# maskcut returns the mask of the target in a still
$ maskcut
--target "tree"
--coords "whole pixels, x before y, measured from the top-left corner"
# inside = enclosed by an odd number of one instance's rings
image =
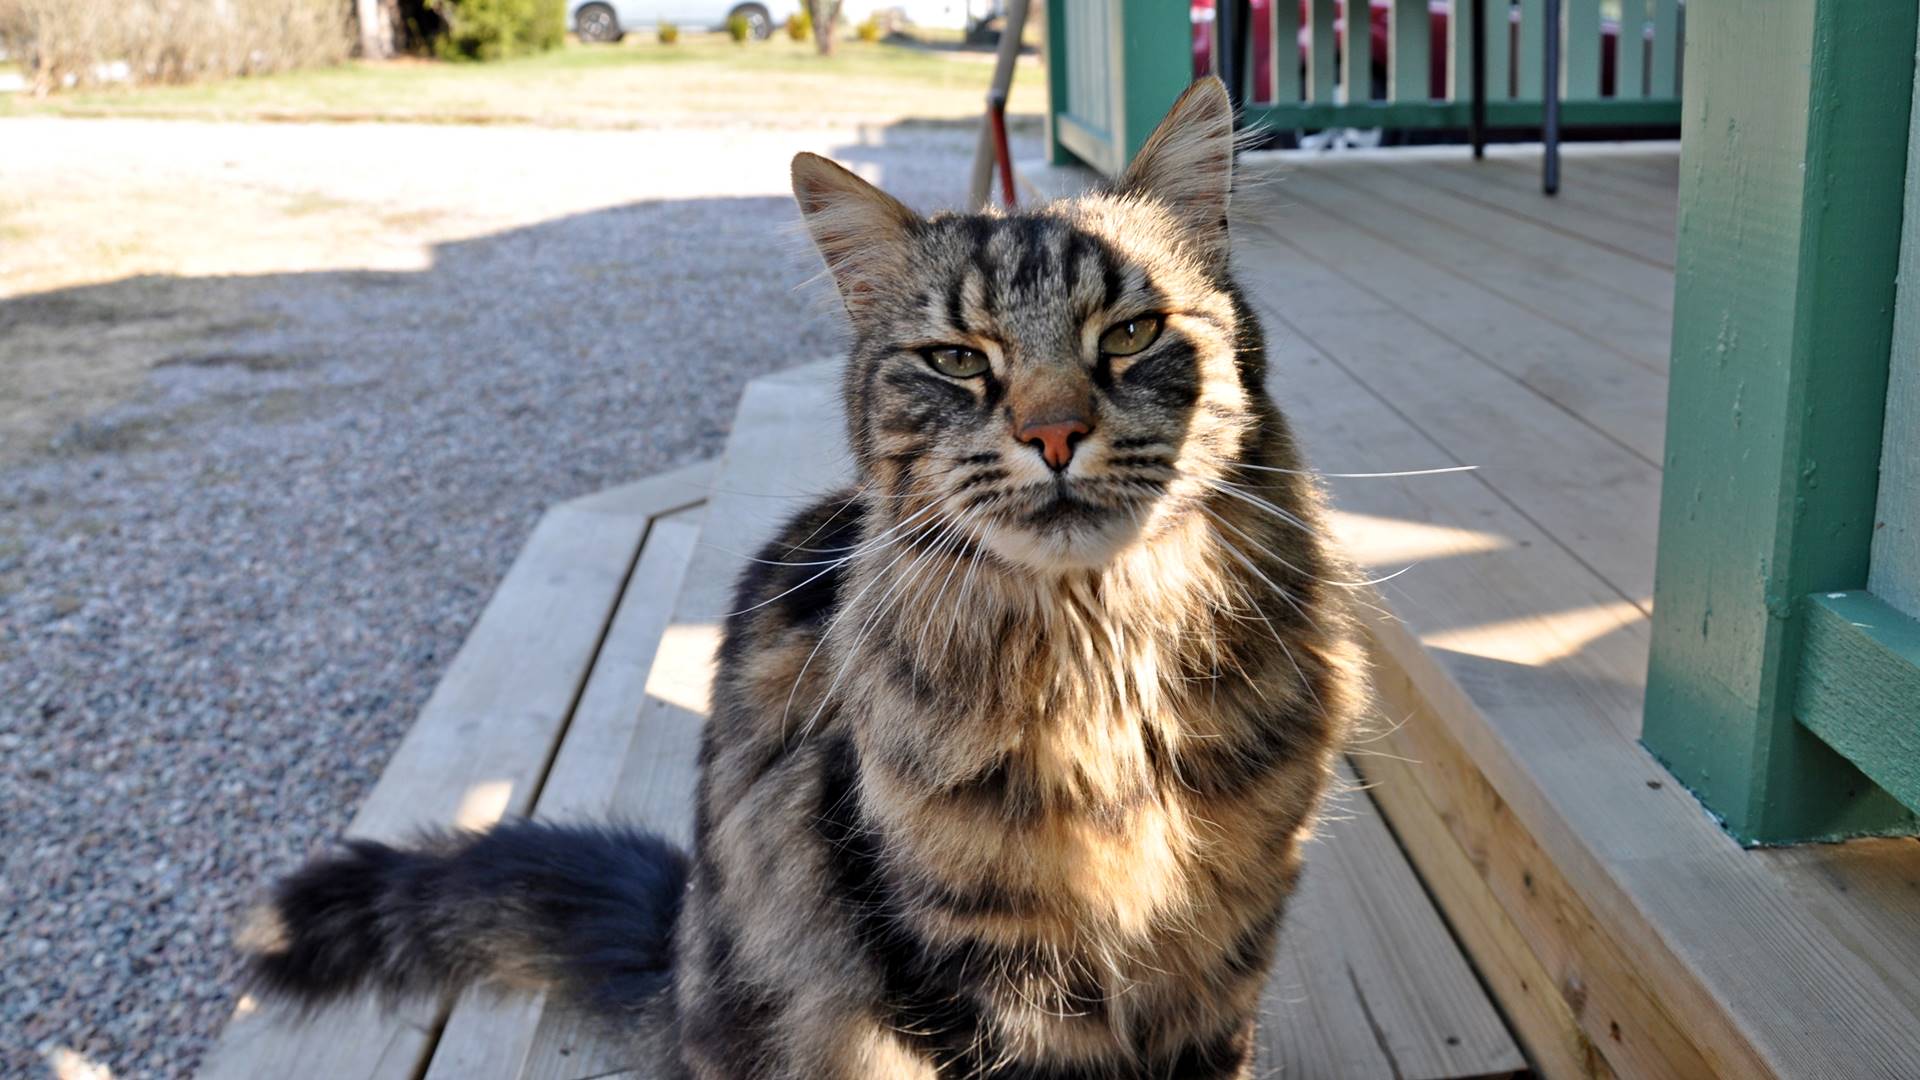
[[[405,54],[431,55],[432,40],[445,31],[447,22],[431,0],[351,0],[357,26],[356,42],[358,55],[368,59],[386,59]]]
[[[818,53],[824,56],[833,56],[836,40],[835,29],[840,15],[842,0],[805,0]]]

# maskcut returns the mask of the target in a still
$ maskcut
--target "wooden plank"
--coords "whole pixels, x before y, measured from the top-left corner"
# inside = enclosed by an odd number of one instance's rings
[[[1645,37],[1648,0],[1621,0],[1622,11],[1616,43],[1616,70],[1615,97],[1623,99],[1638,99],[1646,97],[1646,60]]]
[[[1465,306],[1433,313],[1437,323],[1494,324],[1492,339],[1473,328],[1467,337],[1485,346],[1506,338],[1523,344],[1532,367],[1552,364],[1543,350],[1572,353],[1559,359],[1569,375],[1606,386],[1635,432],[1625,440],[1654,463],[1664,436],[1662,417],[1670,324],[1669,313],[1633,298],[1552,274],[1550,268],[1488,244],[1469,232],[1436,227],[1430,219],[1384,202],[1339,181],[1340,173],[1303,169],[1292,175],[1285,191],[1300,205],[1280,219],[1291,239],[1322,251],[1366,286],[1392,297],[1408,310],[1431,310],[1433,298],[1395,282],[1403,271],[1416,281],[1452,279],[1447,291]],[[1613,379],[1623,364],[1641,370],[1621,375],[1632,387]],[[1357,235],[1373,242],[1347,244],[1335,234]],[[1587,370],[1592,355],[1602,370]],[[1330,244],[1343,245],[1336,256]]]
[[[1526,1067],[1510,1035],[1369,798],[1345,766],[1319,831],[1309,848],[1303,882],[1293,902],[1267,995],[1256,1074],[1322,1077],[1358,1076],[1453,1077],[1511,1074]]]
[[[1575,102],[1600,98],[1601,51],[1600,0],[1563,0],[1562,55],[1562,99]]]
[[[1678,162],[1670,159],[1657,163],[1620,156],[1587,156],[1577,164],[1583,175],[1583,186],[1609,192],[1615,196],[1630,197],[1646,209],[1647,224],[1671,229],[1677,221]]]
[[[1543,98],[1545,23],[1544,0],[1519,0],[1520,22],[1516,52],[1516,98],[1525,101],[1538,101]]]
[[[346,833],[350,836],[400,843],[424,827],[483,827],[510,813],[525,813],[566,722],[642,540],[647,521],[556,507],[541,519]],[[356,1004],[324,1012],[314,1024],[288,1024],[277,1011],[259,1010],[238,1013],[200,1075],[211,1080],[242,1080],[260,1076],[325,1075],[331,1080],[413,1080],[444,1010],[431,1004],[390,1013]]]
[[[714,480],[700,542],[694,550],[645,683],[645,700],[626,751],[612,759],[619,769],[608,812],[614,819],[644,822],[683,843],[690,842],[698,744],[705,717],[720,622],[729,608],[742,557],[772,535],[780,522],[851,474],[838,423],[822,424],[821,417],[836,415],[838,364],[817,364],[753,381],[747,389]],[[590,1023],[563,1009],[543,1011],[518,1074],[524,1080],[573,1080],[619,1068],[636,1068],[627,1046],[604,1041]],[[792,498],[772,497],[779,492],[795,492]]]
[[[1573,419],[1543,395],[1445,338],[1320,260],[1314,251],[1294,244],[1286,229],[1251,223],[1241,229],[1239,272],[1259,308],[1263,297],[1285,297],[1284,312],[1268,304],[1264,310],[1311,341],[1400,410],[1414,415],[1457,464],[1471,464],[1500,479],[1502,493],[1533,520],[1541,522],[1561,545],[1613,585],[1625,606],[1643,605],[1652,594],[1651,536],[1646,528],[1659,501],[1659,469],[1607,437]],[[1335,460],[1326,467],[1344,471],[1345,464]]]
[[[1427,0],[1394,0],[1389,13],[1389,98],[1395,101],[1420,103],[1431,100],[1430,41],[1431,27]],[[1292,5],[1278,3],[1270,5],[1274,10],[1289,9]]]
[[[1615,190],[1615,182],[1603,176],[1591,184],[1582,184],[1553,197],[1542,196],[1537,187],[1537,175],[1523,163],[1508,161],[1490,168],[1471,168],[1460,162],[1445,170],[1461,181],[1478,181],[1483,197],[1532,203],[1533,208],[1563,216],[1566,224],[1578,223],[1577,232],[1591,231],[1590,239],[1636,248],[1644,244],[1655,261],[1672,262],[1677,216],[1677,192],[1673,190],[1644,189],[1626,193]]]
[[[1602,165],[1582,174],[1582,182],[1567,205],[1581,207],[1597,217],[1669,237],[1675,232],[1677,219],[1677,185],[1656,185],[1638,182],[1609,171]],[[1485,174],[1489,181],[1500,189],[1536,195],[1537,171],[1529,164],[1503,157],[1495,169]],[[1586,169],[1584,161],[1578,168]]]
[[[1336,99],[1334,94],[1336,66],[1335,0],[1309,0],[1309,23],[1310,31],[1306,79],[1310,101],[1317,103],[1331,103]]]
[[[1368,15],[1363,14],[1356,18],[1355,13],[1368,13],[1368,7],[1357,3],[1350,8],[1343,8],[1343,25],[1340,45],[1342,61],[1340,65],[1344,102],[1351,104],[1369,102],[1372,98],[1373,60],[1371,46],[1371,23]]]
[[[1272,104],[1281,105],[1299,103],[1303,91],[1298,46],[1298,33],[1300,25],[1300,12],[1297,4],[1268,4],[1271,27],[1270,45],[1271,55],[1269,67],[1271,86],[1269,100]]]
[[[1566,202],[1567,188],[1555,197],[1542,196],[1536,189],[1523,193],[1507,190],[1491,172],[1486,175],[1447,168],[1423,169],[1420,177],[1455,199],[1496,210],[1572,238],[1637,259],[1648,266],[1671,271],[1674,265],[1674,237],[1671,230],[1665,232],[1639,223],[1625,223],[1596,211],[1584,202]]]
[[[1173,42],[1190,43],[1192,33],[1190,9],[1178,5],[1122,0],[1113,0],[1108,19],[1098,25],[1108,29],[1114,52],[1110,77],[1119,96],[1117,121],[1118,157],[1123,164],[1132,160],[1174,103],[1194,79],[1190,44],[1174,50],[1166,47]]]
[[[1670,325],[1672,304],[1671,275],[1651,273],[1645,261],[1583,242],[1570,244],[1566,233],[1485,205],[1459,199],[1424,181],[1424,173],[1405,169],[1381,169],[1362,162],[1349,165],[1331,159],[1319,167],[1354,189],[1366,192],[1379,203],[1405,209],[1421,216],[1421,232],[1471,236],[1508,255],[1510,260],[1538,268],[1541,276],[1625,297],[1663,312],[1662,321]],[[1499,159],[1503,148],[1489,148],[1489,159]],[[1582,169],[1590,158],[1581,158]]]
[[[1341,533],[1357,551],[1379,542],[1384,520],[1421,523],[1421,531],[1491,540],[1459,554],[1439,553],[1387,589],[1406,630],[1383,658],[1407,674],[1465,764],[1457,774],[1477,777],[1505,808],[1512,826],[1477,847],[1497,874],[1501,907],[1538,948],[1547,971],[1580,976],[1560,987],[1570,1008],[1605,1051],[1647,1059],[1651,1076],[1701,1063],[1718,1075],[1895,1076],[1920,1055],[1920,997],[1882,969],[1920,967],[1920,938],[1887,932],[1872,938],[1893,957],[1863,958],[1830,920],[1835,885],[1811,875],[1783,876],[1779,861],[1735,846],[1631,739],[1640,704],[1647,638],[1645,618],[1615,606],[1616,593],[1518,511],[1503,477],[1482,475],[1442,489],[1435,478],[1336,482],[1337,505],[1364,510],[1369,528]],[[1323,374],[1341,369],[1281,321],[1268,321],[1273,382],[1318,463],[1340,469],[1391,469],[1431,465],[1438,446],[1424,432],[1431,403],[1408,399],[1406,388],[1425,379],[1406,371],[1385,392]],[[1283,303],[1288,315],[1327,308],[1334,300],[1271,276],[1247,281],[1257,302]],[[1884,927],[1911,925],[1920,895],[1886,891]],[[1446,820],[1478,827],[1485,815],[1470,809]],[[1341,318],[1370,322],[1369,313],[1346,307]],[[1480,389],[1462,383],[1453,392],[1470,397]],[[1855,906],[1852,917],[1874,918],[1871,909]]]
[[[569,510],[623,514],[647,518],[661,518],[704,504],[717,467],[717,461],[706,460],[568,501],[559,505]]]
[[[1889,365],[1877,500],[1868,587],[1878,597],[1910,616],[1920,619],[1920,363],[1914,360],[1920,356],[1920,78],[1916,83],[1910,118],[1891,356],[1906,360]]]
[[[1920,812],[1920,691],[1920,623],[1866,592],[1835,592],[1811,596],[1802,604],[1806,626],[1793,716],[1905,806]]]
[[[1649,69],[1649,97],[1656,99],[1679,99],[1681,95],[1680,79],[1682,44],[1681,37],[1682,11],[1679,0],[1654,0],[1654,33]]]
[[[1070,109],[1077,86],[1077,74],[1072,70],[1073,54],[1068,38],[1068,2],[1062,0],[1045,6],[1044,20],[1045,34],[1043,53],[1045,60],[1048,99],[1045,115],[1045,140],[1048,165],[1058,167],[1075,164],[1078,159],[1061,143],[1059,118]]]
[[[260,1007],[250,998],[243,999],[198,1075],[204,1080],[258,1080],[263,1077],[326,1080],[336,1077],[361,1077],[409,1080],[417,1076],[432,1046],[438,1009],[434,1003],[409,1002],[399,1014],[371,998],[324,1010],[306,1020]]]
[[[1609,1078],[1615,1074],[1599,1047],[1589,1038],[1559,988],[1559,980],[1547,970],[1520,928],[1513,922],[1483,876],[1487,853],[1479,848],[1470,853],[1449,830],[1447,817],[1426,799],[1414,770],[1433,766],[1408,758],[1376,742],[1359,761],[1373,798],[1424,883],[1503,1012],[1534,1068],[1548,1080]],[[1413,722],[1420,706],[1399,670],[1380,666],[1374,673],[1376,699],[1389,727]]]
[[[1449,99],[1468,103],[1472,98],[1471,69],[1474,44],[1471,33],[1471,0],[1450,0],[1448,20],[1448,43],[1446,84]]]
[[[655,521],[626,587],[553,764],[538,792],[534,815],[545,820],[607,820],[619,779],[619,772],[646,700],[645,683],[700,532],[694,521]],[[456,1003],[426,1074],[426,1080],[510,1080],[518,1074],[534,1041],[544,1007],[542,997],[473,990]],[[675,491],[677,484],[658,485],[662,492]],[[712,474],[710,463],[701,471]]]
[[[1486,5],[1482,44],[1486,51],[1486,97],[1489,102],[1512,100],[1513,96],[1513,27],[1508,3],[1503,0],[1489,0]]]
[[[1634,376],[1639,397],[1634,404],[1644,431],[1631,440],[1638,451],[1656,461],[1663,437],[1662,409],[1671,325],[1670,311],[1558,271],[1555,263],[1526,257],[1488,242],[1473,231],[1382,199],[1345,181],[1354,170],[1323,170],[1303,168],[1290,175],[1284,194],[1351,231],[1360,232],[1433,269],[1453,275],[1466,285],[1524,309],[1532,323],[1545,320],[1579,337],[1578,353],[1605,353],[1659,376],[1656,387]],[[1399,258],[1367,259],[1361,279],[1387,293],[1405,295],[1400,286],[1388,284],[1381,275],[1394,269]],[[1281,218],[1289,229],[1301,225],[1318,230],[1317,215],[1293,210]],[[1478,305],[1470,305],[1464,314],[1478,316]],[[1525,334],[1524,328],[1510,325],[1507,332]]]
[[[1497,643],[1458,643],[1443,656],[1464,686],[1496,703],[1540,713],[1545,702],[1538,688],[1501,686],[1501,676],[1533,670],[1520,662],[1550,663],[1561,672],[1561,694],[1552,711],[1579,717],[1583,741],[1631,745],[1622,730],[1637,709],[1637,696],[1618,682],[1644,658],[1644,629],[1635,618],[1599,636],[1568,613],[1606,606],[1609,593],[1597,579],[1551,581],[1553,568],[1572,565],[1536,526],[1519,516],[1482,477],[1335,482],[1339,507],[1366,515],[1337,521],[1337,531],[1362,559],[1368,546],[1360,533],[1390,528],[1395,521],[1446,523],[1461,540],[1453,547],[1436,544],[1423,562],[1394,583],[1407,583],[1396,610],[1418,613],[1413,629],[1446,631],[1465,618],[1505,628],[1527,652],[1500,655]],[[1425,800],[1438,788],[1437,821],[1469,838],[1461,844],[1484,889],[1499,885],[1498,904],[1551,978],[1544,987],[1563,998],[1562,1006],[1537,1006],[1533,1041],[1560,1049],[1556,1057],[1570,1076],[1585,1071],[1590,1046],[1621,1075],[1689,1075],[1682,1066],[1700,1061],[1656,996],[1620,979],[1634,970],[1607,941],[1569,940],[1567,931],[1587,924],[1568,904],[1576,892],[1545,887],[1552,865],[1516,825],[1492,832],[1495,820],[1512,814],[1486,790],[1473,767],[1442,758],[1432,740],[1410,745],[1408,738],[1432,730],[1434,722],[1419,694],[1386,694],[1393,658],[1375,651],[1389,730],[1374,747],[1393,757],[1362,755],[1355,760],[1383,797],[1412,782]],[[1291,409],[1317,462],[1339,469],[1390,470],[1431,464],[1441,448],[1284,326],[1268,325],[1275,392],[1307,404]],[[1523,1001],[1540,984],[1528,966],[1508,963],[1508,984],[1524,984]],[[1644,758],[1637,772],[1616,778],[1622,788],[1660,771]],[[1463,541],[1493,531],[1504,545],[1487,552]],[[1476,587],[1489,593],[1460,613],[1459,594]],[[1385,619],[1369,622],[1377,639],[1401,625]],[[1581,1029],[1577,1038],[1560,1025],[1556,1013],[1573,1016]],[[1578,1007],[1565,1002],[1568,987],[1580,987]],[[1475,953],[1484,972],[1500,956]],[[1377,562],[1368,568],[1378,573],[1400,568]]]

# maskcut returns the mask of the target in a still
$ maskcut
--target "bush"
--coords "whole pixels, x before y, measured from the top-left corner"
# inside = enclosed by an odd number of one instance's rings
[[[732,15],[727,19],[726,26],[729,35],[735,43],[744,45],[751,39],[752,33],[751,23],[745,15]]]
[[[563,45],[566,25],[566,0],[444,0],[434,6],[446,23],[446,33],[436,41],[436,53],[447,59],[493,60],[549,50]]]
[[[812,26],[811,17],[807,9],[803,8],[789,18],[785,26],[786,33],[791,40],[802,43],[810,41],[812,37]]]
[[[660,44],[672,45],[678,42],[679,32],[677,25],[664,19],[659,22],[657,29],[657,37]]]
[[[124,79],[134,83],[175,82],[256,74],[339,62],[347,56],[354,41],[348,6],[337,0],[253,0],[247,4],[225,0],[0,0],[0,48],[23,62],[30,89],[36,94]]]
[[[856,32],[860,41],[871,43],[878,42],[883,35],[884,29],[883,25],[877,13],[872,15],[857,25]]]

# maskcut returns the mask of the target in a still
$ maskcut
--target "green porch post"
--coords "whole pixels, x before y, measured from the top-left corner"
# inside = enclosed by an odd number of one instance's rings
[[[1192,29],[1189,6],[1169,0],[1048,0],[1049,154],[1051,164],[1085,163],[1116,177],[1145,142],[1174,101],[1192,81]]]
[[[1862,589],[1867,579],[1889,358],[1916,38],[1915,4],[1801,0],[1755,5],[1726,0],[1696,0],[1688,9],[1678,267],[1666,456],[1644,742],[1745,843],[1773,843],[1916,831],[1916,817],[1794,719],[1809,593]]]
[[[1046,18],[1045,27],[1046,70],[1049,96],[1046,117],[1046,138],[1049,164],[1055,166],[1078,164],[1078,158],[1060,142],[1059,115],[1067,109],[1068,95],[1067,0],[1043,0]]]
[[[1189,4],[1166,0],[1125,0],[1119,5],[1121,14],[1116,81],[1120,84],[1118,135],[1122,162],[1130,162],[1182,92],[1193,82],[1192,27]]]

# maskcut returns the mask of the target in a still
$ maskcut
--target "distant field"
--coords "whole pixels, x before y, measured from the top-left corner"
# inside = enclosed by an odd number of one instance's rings
[[[415,60],[375,62],[178,87],[116,88],[35,98],[0,95],[0,115],[59,115],[254,120],[414,121],[464,123],[519,123],[592,128],[643,127],[685,119],[728,117],[771,121],[948,119],[980,115],[992,54],[888,43],[844,42],[830,61],[782,35],[740,46],[721,34],[689,34],[670,47],[638,33],[616,46],[569,46],[541,56],[489,64],[457,64]],[[1044,108],[1044,77],[1037,59],[1025,56],[1017,71],[1011,102],[1013,112],[1037,115]]]

